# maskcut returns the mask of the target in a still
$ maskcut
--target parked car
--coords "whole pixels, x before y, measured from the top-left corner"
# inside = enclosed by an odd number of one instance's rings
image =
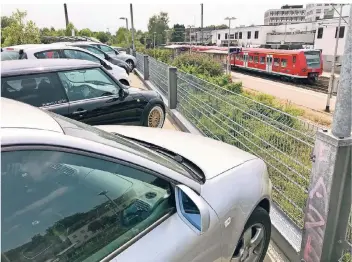
[[[111,63],[108,61],[87,50],[80,48],[71,46],[67,46],[61,43],[59,44],[44,44],[30,45],[27,47],[26,45],[18,46],[6,47],[3,52],[12,51],[18,51],[20,59],[49,59],[58,58],[75,59],[79,59],[86,60],[98,63],[102,65],[118,80],[125,85],[129,87],[130,83],[128,75],[124,69]]]
[[[134,69],[132,68],[131,68],[129,64],[128,64],[124,61],[120,59],[115,55],[110,55],[106,53],[97,47],[90,45],[89,42],[72,42],[65,45],[78,47],[84,49],[85,49],[108,61],[113,64],[125,69],[126,73],[130,74],[129,73]]]
[[[99,64],[90,61],[71,59],[40,59],[36,60],[23,60],[3,61],[1,65],[1,96],[20,101],[34,106],[43,108],[57,113],[92,125],[111,124],[145,125],[145,126],[161,128],[163,126],[165,118],[165,106],[160,95],[153,91],[149,91],[135,88],[128,88],[115,79],[104,67]],[[25,114],[27,112],[17,112]]]
[[[89,43],[93,46],[97,47],[106,53],[112,55],[116,55],[117,57],[118,58],[124,61],[129,64],[132,69],[133,69],[136,67],[137,63],[137,61],[135,57],[124,52],[117,51],[117,50],[113,48],[108,45],[100,43],[92,42],[86,42]]]
[[[177,131],[138,127],[116,126],[101,126],[97,128],[16,101],[1,98],[2,117],[1,124],[1,191],[2,240],[2,256],[8,261],[111,261],[128,262],[132,261],[155,262],[173,261],[178,262],[200,261],[204,262],[223,261],[263,261],[270,240],[271,224],[269,216],[271,185],[264,162],[256,157],[228,144],[208,138]]]

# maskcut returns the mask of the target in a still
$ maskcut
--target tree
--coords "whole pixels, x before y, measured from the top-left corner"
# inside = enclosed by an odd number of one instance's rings
[[[154,38],[154,34],[155,32],[156,41],[156,45],[165,44],[166,40],[166,34],[165,30],[169,29],[168,25],[169,21],[168,13],[164,12],[161,12],[157,15],[153,15],[150,19],[149,17],[148,28],[149,35],[153,40]]]
[[[108,42],[110,38],[110,35],[108,33],[100,31],[100,32],[97,33],[95,37],[101,42],[104,43]]]
[[[90,29],[86,28],[81,30],[78,32],[79,37],[80,36],[91,37],[93,33],[92,32]]]
[[[185,26],[182,24],[175,24],[173,27],[173,29],[171,37],[171,42],[184,42],[185,40]]]
[[[4,47],[5,46],[34,43],[40,43],[40,33],[39,29],[34,22],[30,20],[26,23],[23,22],[27,14],[26,12],[22,12],[17,9],[15,12],[13,12],[10,18],[10,23],[4,28],[2,33],[4,38],[3,43]]]
[[[68,36],[72,36],[72,31],[74,31],[76,36],[78,33],[78,31],[71,22],[67,25],[67,26],[65,30],[65,35]]]
[[[1,19],[1,29],[5,29],[4,28],[9,26],[13,21],[13,18],[12,17],[2,16]]]

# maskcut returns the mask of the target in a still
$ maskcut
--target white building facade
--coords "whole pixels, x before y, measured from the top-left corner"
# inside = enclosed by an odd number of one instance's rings
[[[305,19],[306,9],[302,6],[304,5],[286,5],[284,6],[283,6],[279,9],[270,9],[265,12],[264,17],[264,25],[275,25],[286,24],[297,23],[305,21]]]
[[[331,3],[311,3],[306,5],[306,16],[305,20],[308,22],[311,22],[316,21],[320,19],[329,18],[333,18],[334,11]]]

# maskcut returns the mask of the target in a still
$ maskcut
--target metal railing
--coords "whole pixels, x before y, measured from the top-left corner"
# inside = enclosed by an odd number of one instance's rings
[[[160,62],[155,59],[151,57],[149,57],[149,80],[162,91],[164,95],[168,95],[168,65],[164,63]]]
[[[304,209],[307,198],[311,165],[310,156],[314,145],[315,133],[318,127],[279,110],[263,104],[245,96],[225,89],[191,75],[177,71],[177,109],[205,135],[228,143],[254,154],[261,158],[267,163],[271,179],[273,183],[273,199],[278,205],[299,227],[303,227]]]
[[[144,73],[144,55],[139,53],[136,53],[137,64],[136,66],[137,70],[138,70],[142,73]]]

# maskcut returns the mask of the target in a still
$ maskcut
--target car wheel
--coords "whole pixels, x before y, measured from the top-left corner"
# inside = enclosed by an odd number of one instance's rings
[[[162,128],[165,120],[165,114],[164,110],[162,106],[158,104],[152,106],[147,115],[147,117],[144,122],[145,124],[145,126],[155,128]]]
[[[129,59],[129,60],[126,61],[126,62],[132,70],[133,68],[134,70],[134,62],[133,61]]]
[[[129,82],[127,80],[123,79],[122,80],[121,78],[120,83],[126,86],[130,86]]]
[[[244,230],[238,243],[232,258],[230,262],[262,262],[264,259],[269,245],[271,233],[271,223],[270,218],[268,212],[264,209],[260,207],[255,209],[245,225]]]

